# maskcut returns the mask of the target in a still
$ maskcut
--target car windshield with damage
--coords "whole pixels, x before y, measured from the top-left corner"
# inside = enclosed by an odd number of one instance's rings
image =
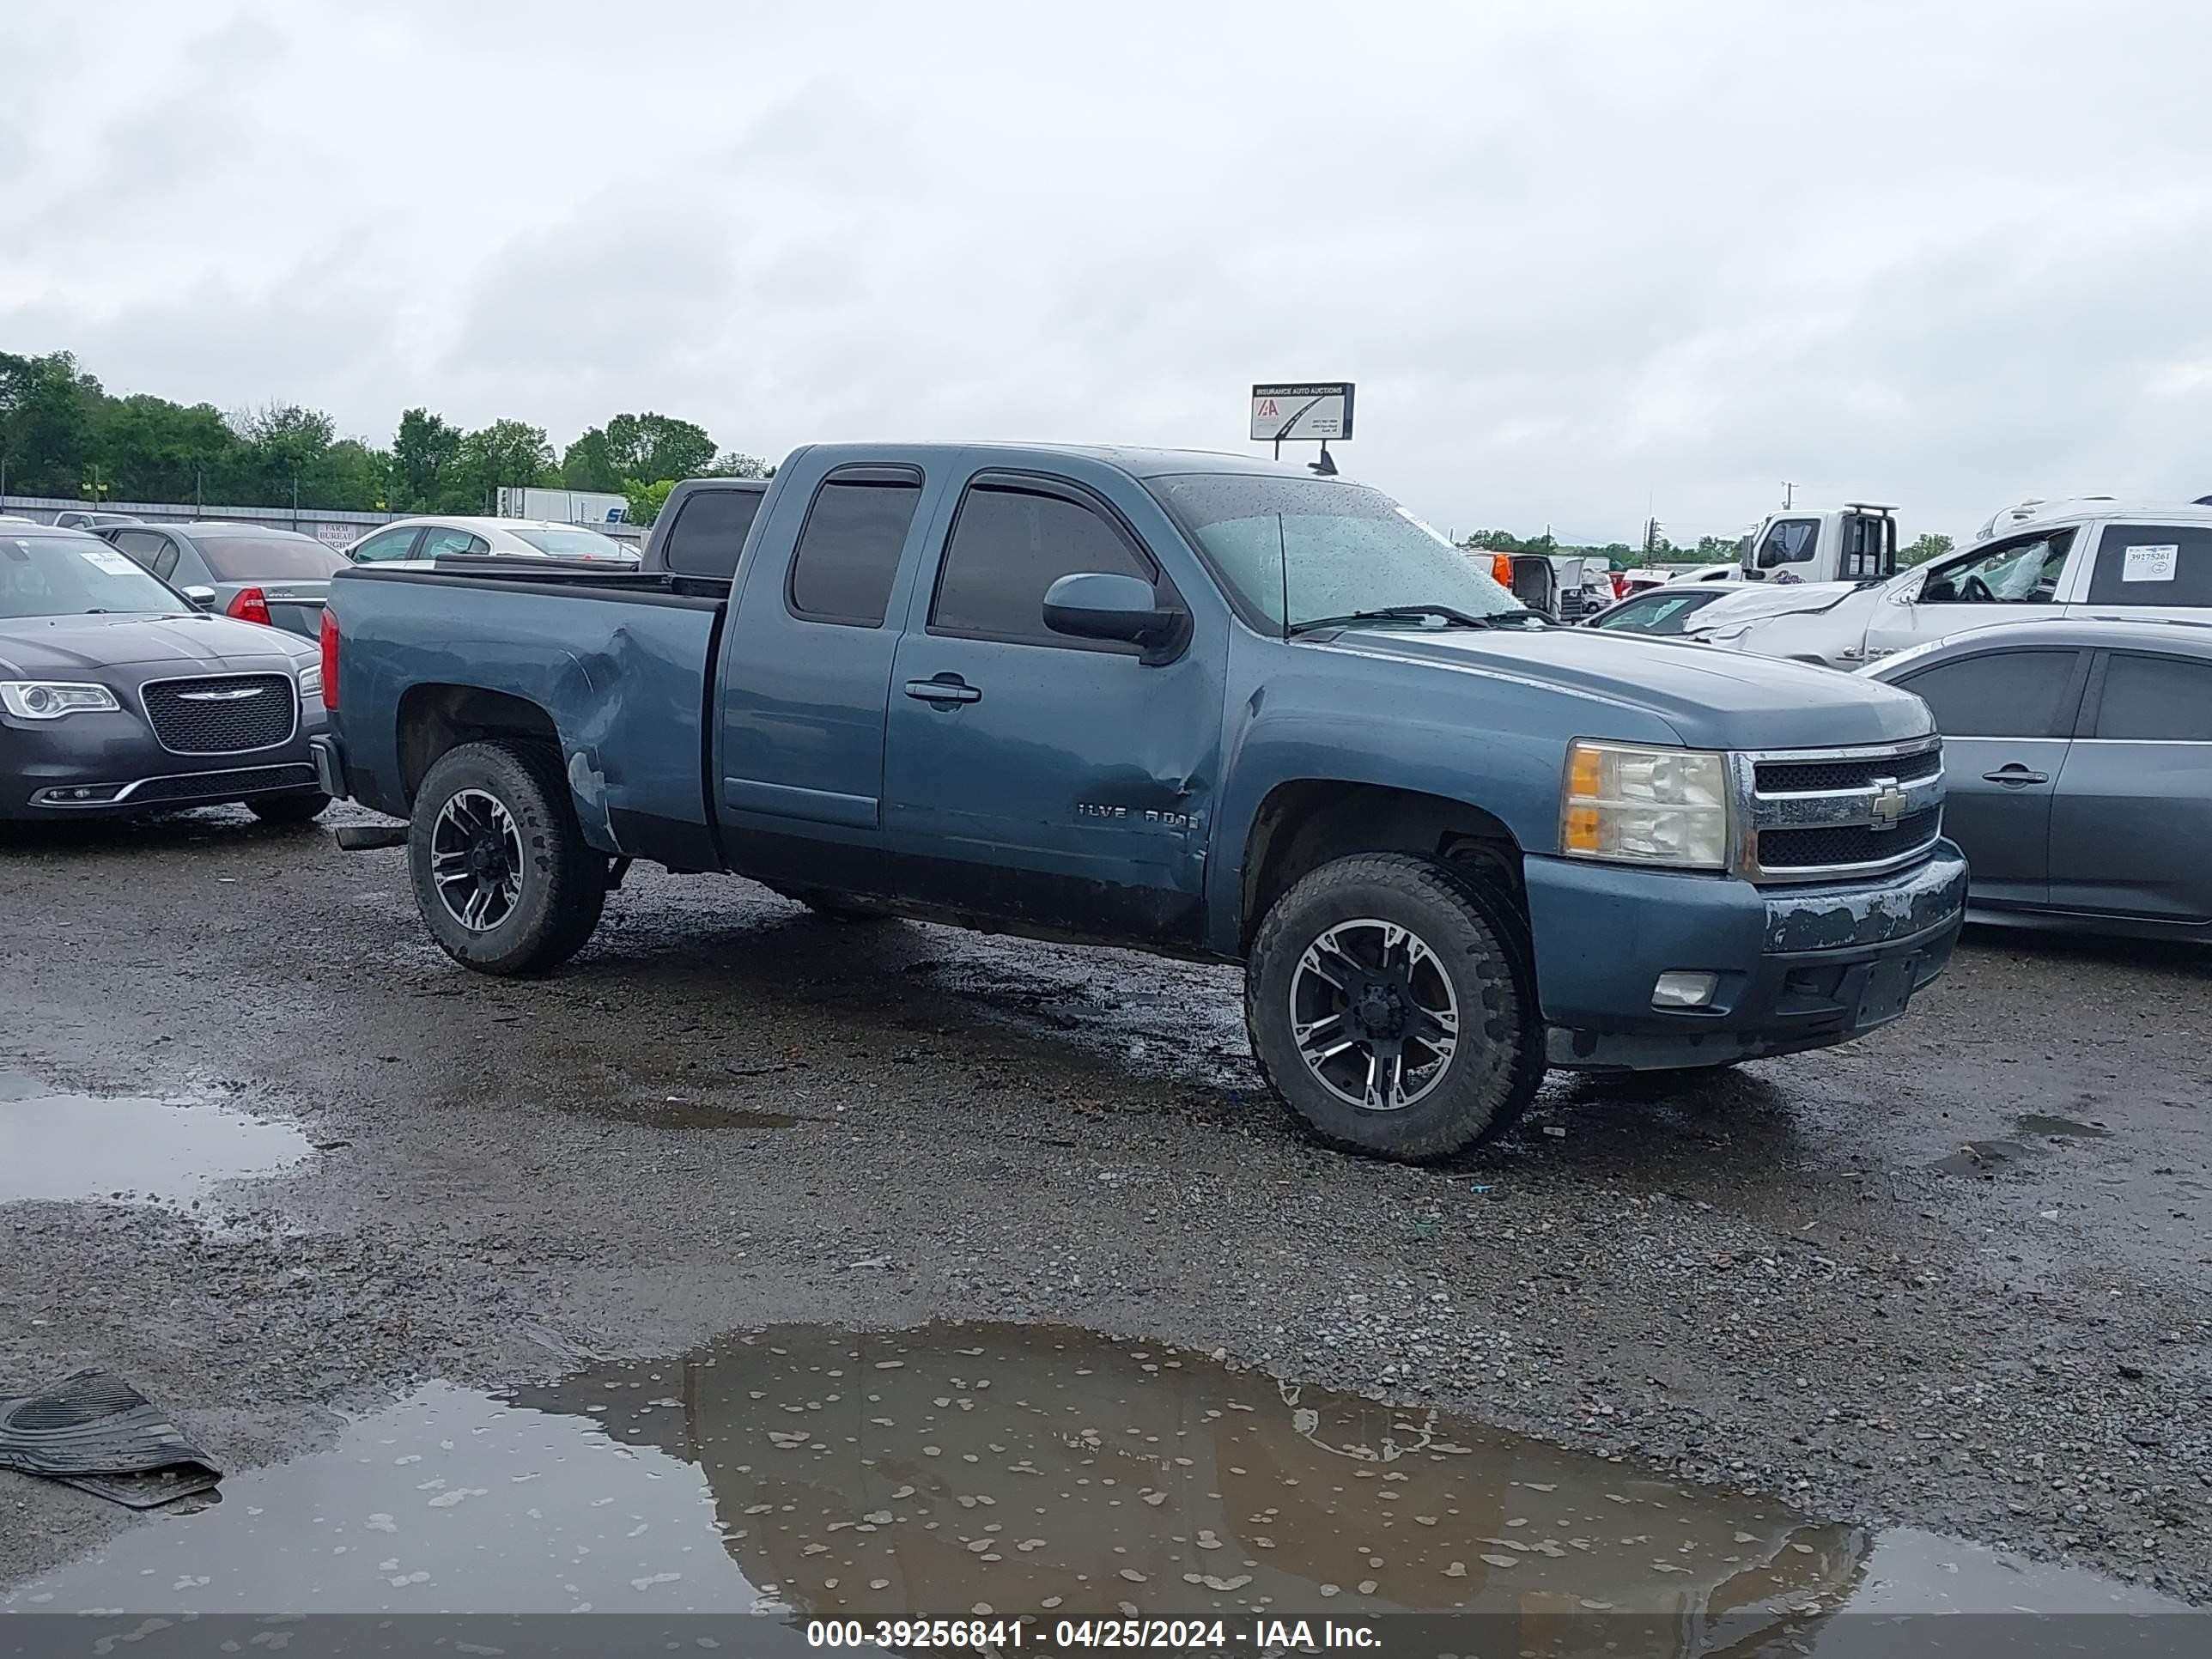
[[[1522,603],[1462,551],[1380,491],[1365,485],[1333,479],[1226,473],[1178,475],[1149,479],[1146,486],[1200,548],[1250,619],[1259,619],[1269,631],[1292,631],[1328,619],[1360,616],[1373,625],[1420,626],[1438,618],[1504,619],[1525,615]],[[1370,614],[1386,611],[1404,613],[1385,618]]]
[[[0,619],[21,619],[105,613],[160,614],[181,612],[186,609],[175,593],[131,560],[101,541],[86,536],[11,536],[0,532]]]

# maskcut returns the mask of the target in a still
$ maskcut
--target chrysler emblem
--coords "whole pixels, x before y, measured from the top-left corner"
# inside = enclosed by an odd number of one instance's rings
[[[239,688],[208,690],[178,694],[181,700],[198,701],[234,701],[258,696],[263,694],[264,688],[258,686],[249,686]]]

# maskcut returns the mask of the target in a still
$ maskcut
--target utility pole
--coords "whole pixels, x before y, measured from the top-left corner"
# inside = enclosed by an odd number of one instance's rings
[[[1783,485],[1785,493],[1784,505],[1784,511],[1791,510],[1794,506],[1794,483],[1784,480]]]

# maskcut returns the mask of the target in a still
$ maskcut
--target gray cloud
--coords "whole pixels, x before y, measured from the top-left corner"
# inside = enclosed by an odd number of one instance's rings
[[[750,9],[679,0],[641,5],[611,44],[599,0],[245,7],[185,20],[157,0],[18,0],[50,62],[99,65],[23,86],[0,117],[0,169],[13,213],[70,228],[67,236],[0,237],[0,348],[74,347],[110,385],[233,404],[279,397],[330,406],[345,428],[381,434],[416,402],[467,422],[520,415],[565,438],[619,408],[656,407],[702,421],[726,445],[771,453],[818,436],[1015,435],[1240,446],[1251,380],[1344,374],[1360,380],[1361,432],[1341,459],[1445,526],[1496,524],[1628,539],[1650,503],[1675,534],[1733,531],[1793,482],[1899,501],[1908,528],[1968,529],[2004,501],[2079,488],[2197,495],[2212,488],[2212,325],[2197,297],[2212,246],[2212,112],[2190,72],[2212,27],[2193,0],[1801,6],[1722,0],[1691,6],[1131,5],[1113,14],[963,4]]]

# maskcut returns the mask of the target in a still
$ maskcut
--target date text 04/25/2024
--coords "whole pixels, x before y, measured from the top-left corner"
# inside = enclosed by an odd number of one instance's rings
[[[1075,1619],[1053,1621],[976,1618],[963,1620],[812,1620],[805,1627],[809,1646],[830,1649],[963,1650],[985,1653],[1044,1652],[1095,1650],[1218,1650],[1236,1645],[1257,1652],[1323,1649],[1374,1650],[1377,1644],[1375,1630],[1364,1625],[1301,1620],[1255,1620],[1248,1630],[1219,1620]]]

